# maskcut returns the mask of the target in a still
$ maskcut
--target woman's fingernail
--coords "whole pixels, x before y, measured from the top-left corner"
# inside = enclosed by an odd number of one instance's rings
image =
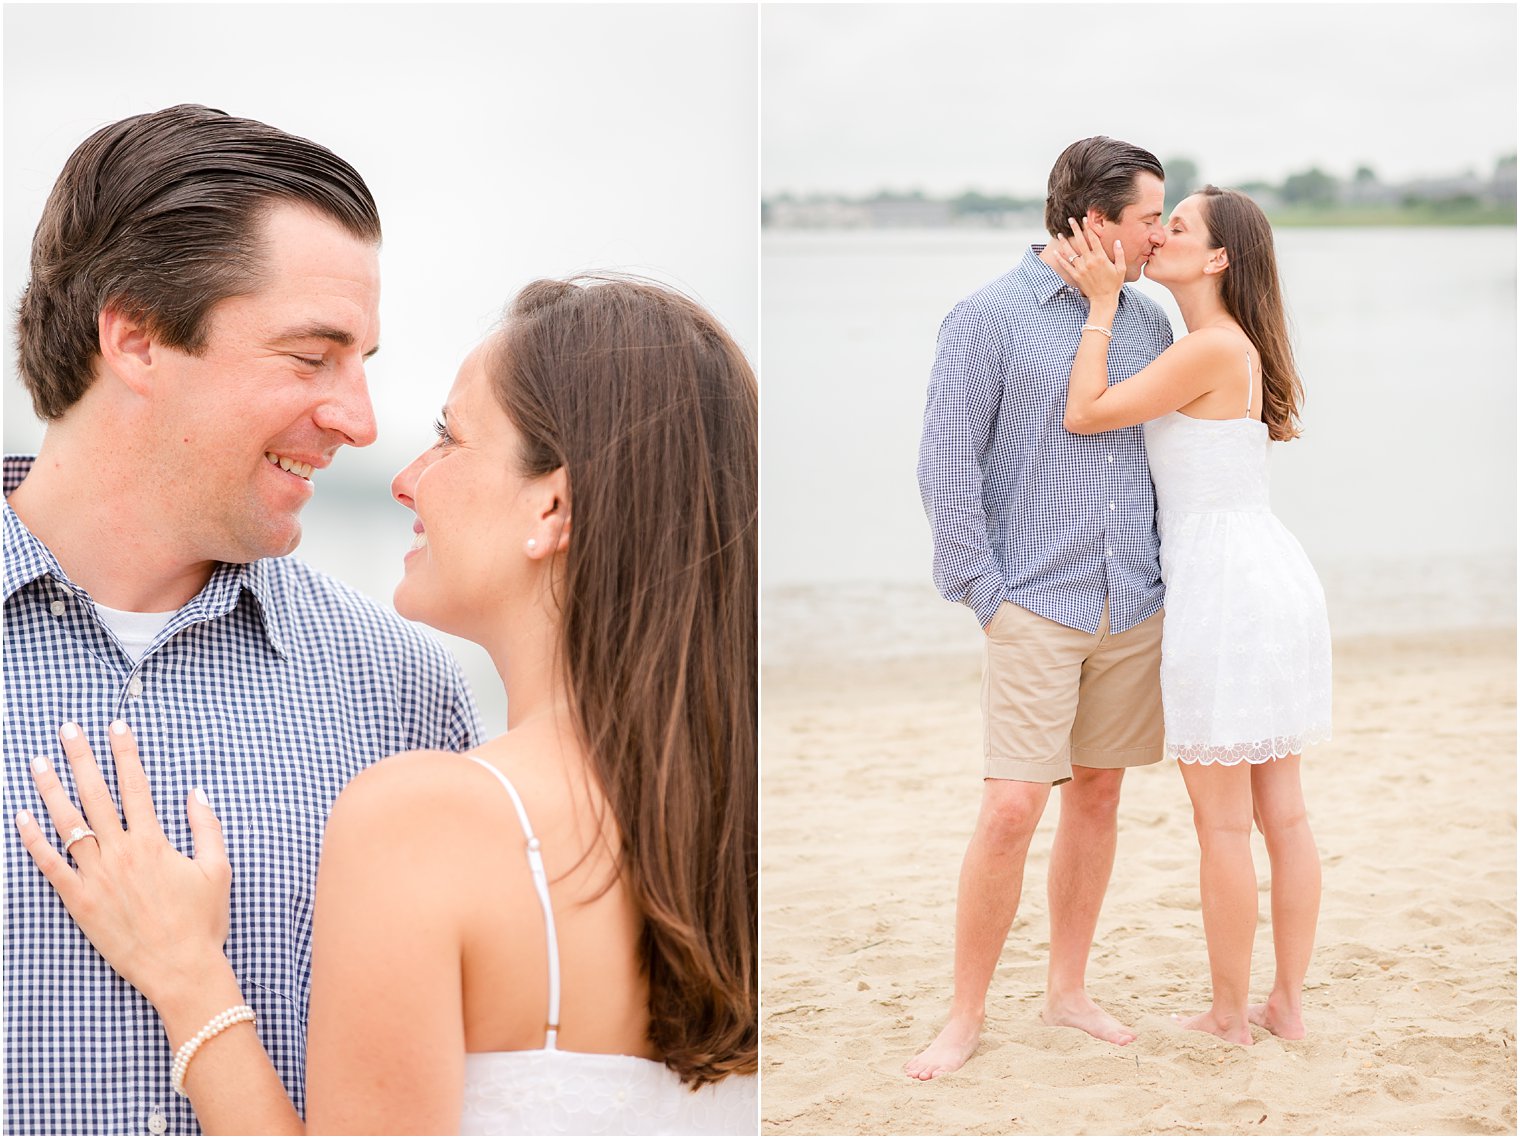
[[[73,722],[66,722],[60,727],[59,732],[60,736],[64,739],[71,740],[75,738],[79,735],[79,729]]]
[[[32,824],[33,820],[31,814],[27,811],[23,809],[18,811],[15,817],[15,821],[18,826],[27,826]]]
[[[110,731],[116,735],[125,735],[128,729],[128,725],[123,720],[115,720],[110,725]]]
[[[197,802],[204,806],[209,806],[209,801],[204,789],[197,787],[193,793]]]
[[[32,761],[32,769],[35,774],[43,774],[48,772],[51,767],[47,758],[42,756],[36,756]]]

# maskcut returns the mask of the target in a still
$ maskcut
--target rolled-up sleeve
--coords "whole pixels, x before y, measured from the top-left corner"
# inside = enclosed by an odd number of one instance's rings
[[[933,536],[933,576],[940,594],[947,600],[964,603],[976,613],[980,626],[988,625],[1006,594],[1005,575],[990,543],[982,490],[985,464],[994,435],[1006,370],[1000,338],[993,333],[981,308],[964,300],[942,321],[929,386],[917,467],[920,494]]]

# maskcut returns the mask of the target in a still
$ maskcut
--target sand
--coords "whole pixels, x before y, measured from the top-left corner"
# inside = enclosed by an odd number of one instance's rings
[[[763,670],[762,759],[762,1128],[768,1134],[1515,1134],[1516,635],[1510,630],[1341,639],[1335,643],[1335,739],[1305,757],[1304,787],[1324,867],[1324,904],[1304,1001],[1309,1039],[1286,1043],[1258,1028],[1250,1049],[1175,1028],[1169,1015],[1206,1008],[1209,992],[1190,811],[1176,764],[1162,763],[1129,774],[1120,810],[1120,847],[1088,974],[1091,994],[1140,1035],[1126,1048],[1040,1023],[1048,929],[1045,882],[1056,795],[1033,843],[1023,902],[990,990],[984,1043],[964,1069],[926,1084],[906,1078],[900,1065],[935,1036],[949,1004],[955,881],[980,794],[979,657],[967,652],[882,663],[823,660]],[[1258,834],[1255,850],[1262,905],[1253,964],[1253,994],[1263,998],[1272,978],[1267,859]]]

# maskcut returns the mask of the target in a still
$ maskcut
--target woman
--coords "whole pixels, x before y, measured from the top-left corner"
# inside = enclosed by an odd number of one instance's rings
[[[501,328],[464,361],[431,447],[396,477],[391,492],[417,516],[395,604],[403,615],[474,640],[489,650],[508,694],[508,732],[467,756],[425,751],[394,756],[365,771],[340,795],[328,824],[317,886],[304,1126],[314,1133],[711,1132],[756,1131],[756,385],[740,350],[710,315],[682,296],[648,283],[536,281],[517,296]],[[35,778],[59,834],[87,824],[99,837],[71,843],[72,869],[29,817],[17,819],[27,848],[97,949],[157,1008],[179,1061],[175,1070],[206,1132],[301,1133],[300,1120],[243,1012],[243,996],[221,947],[228,934],[230,873],[216,817],[199,792],[188,805],[197,858],[188,861],[164,841],[129,730],[117,723],[111,733],[128,830],[122,830],[81,732],[61,733],[89,814],[83,818],[48,771]]]
[[[1065,420],[1068,431],[1094,433],[1142,423],[1157,500],[1157,522],[1166,595],[1161,669],[1167,756],[1177,759],[1190,795],[1201,849],[1200,884],[1213,991],[1212,1007],[1183,1024],[1249,1046],[1252,1022],[1286,1039],[1303,1038],[1302,989],[1314,939],[1320,896],[1320,866],[1299,783],[1302,748],[1330,736],[1330,642],[1322,590],[1302,549],[1268,510],[1267,442],[1294,439],[1302,390],[1289,345],[1269,225],[1258,206],[1243,194],[1209,186],[1178,204],[1145,272],[1172,292],[1190,332],[1136,376],[1109,387],[1105,357],[1124,273],[1124,251],[1117,241],[1111,262],[1098,240],[1073,223],[1073,239],[1060,238],[1060,249],[1091,306],[1071,371]],[[1257,919],[1257,887],[1250,845],[1252,815],[1265,837],[1271,868],[1271,907],[1277,976],[1266,1002],[1248,1005],[1250,961]]]

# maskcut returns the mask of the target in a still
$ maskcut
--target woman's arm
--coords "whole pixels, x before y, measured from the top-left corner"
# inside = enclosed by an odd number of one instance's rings
[[[1117,384],[1108,384],[1107,357],[1112,337],[1085,327],[1070,372],[1064,427],[1074,434],[1094,434],[1140,424],[1185,406],[1209,391],[1234,350],[1230,341],[1213,335],[1189,335],[1176,343],[1140,372]],[[1074,279],[1091,302],[1086,325],[1104,327],[1111,334],[1126,265],[1121,242],[1115,242],[1115,259],[1111,262],[1096,237],[1090,237],[1072,221],[1074,237],[1057,239]]]
[[[223,948],[228,934],[231,873],[219,824],[210,806],[192,795],[187,808],[196,854],[193,861],[178,853],[163,836],[132,733],[124,722],[112,723],[110,735],[126,823],[125,830],[83,731],[65,724],[59,736],[79,790],[83,812],[70,800],[47,761],[33,763],[33,777],[53,823],[62,836],[85,824],[96,834],[73,843],[74,868],[47,840],[37,820],[22,811],[16,819],[24,845],[92,944],[159,1011],[171,1049],[177,1050],[219,1013],[245,1003]],[[251,1023],[235,1024],[198,1047],[183,1083],[203,1130],[209,1134],[303,1134],[304,1128]]]

